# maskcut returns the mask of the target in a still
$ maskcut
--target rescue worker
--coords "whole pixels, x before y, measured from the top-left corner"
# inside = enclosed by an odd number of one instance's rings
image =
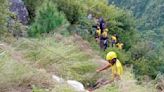
[[[119,49],[123,49],[123,45],[125,44],[119,42],[119,43],[116,44],[116,47]]]
[[[105,28],[100,36],[100,48],[104,50],[106,50],[108,46],[108,29],[106,27],[106,30]]]
[[[91,92],[96,89],[104,85],[108,84],[112,82],[114,82],[114,80],[120,80],[121,78],[122,73],[123,75],[123,68],[121,63],[117,58],[117,54],[115,52],[111,51],[107,53],[106,58],[106,59],[108,62],[106,65],[96,70],[96,72],[100,72],[107,69],[111,67],[112,69],[112,80],[110,81],[105,79],[101,79],[96,82],[94,86],[93,84],[93,87],[89,89],[89,92]]]
[[[103,49],[106,50],[108,46],[108,29],[106,28],[103,32],[102,34],[104,47]]]
[[[108,62],[108,64],[96,70],[96,72],[100,72],[109,68],[110,66],[112,69],[112,81],[105,83],[107,84],[114,81],[115,80],[120,80],[121,78],[122,73],[123,75],[123,68],[121,63],[117,58],[117,54],[115,52],[111,51],[107,53],[109,54],[106,55],[106,59]]]
[[[117,39],[117,35],[115,34],[111,36],[111,46],[114,47],[112,46],[116,45]]]
[[[101,30],[99,26],[98,26],[96,30],[95,37],[95,38],[98,43],[100,38],[101,32]]]
[[[105,27],[105,22],[103,18],[101,16],[99,19],[99,23],[101,31],[101,33],[102,33]]]

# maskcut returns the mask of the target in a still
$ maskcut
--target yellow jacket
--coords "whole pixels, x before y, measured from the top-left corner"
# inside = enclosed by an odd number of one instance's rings
[[[113,78],[115,74],[121,76],[123,73],[123,68],[121,62],[117,59],[116,63],[113,65],[112,66],[112,72]]]
[[[115,36],[111,36],[112,40],[117,41],[117,38]]]
[[[104,31],[102,34],[102,35],[105,39],[108,35],[107,31]]]
[[[103,37],[106,38],[107,38],[108,34],[108,29],[107,28],[105,29],[104,30],[102,34]]]
[[[116,46],[120,49],[124,48],[123,47],[123,43],[117,43]]]
[[[99,30],[96,30],[97,35],[100,37],[101,33],[101,32],[100,28]]]

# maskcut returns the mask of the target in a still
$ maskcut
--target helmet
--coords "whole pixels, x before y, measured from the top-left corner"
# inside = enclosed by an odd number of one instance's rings
[[[106,60],[111,60],[115,58],[117,58],[117,56],[115,52],[111,51],[109,52],[108,53],[106,57]]]
[[[106,32],[108,32],[108,29],[105,29]]]

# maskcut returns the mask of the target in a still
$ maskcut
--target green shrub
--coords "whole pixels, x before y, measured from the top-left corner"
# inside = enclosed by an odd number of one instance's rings
[[[134,35],[135,33],[136,35],[136,26],[134,17],[133,17],[131,12],[123,10],[119,8],[114,6],[115,5],[108,5],[106,1],[105,0],[101,1],[97,0],[82,0],[80,1],[79,1],[84,8],[86,12],[92,13],[93,16],[98,17],[103,17],[107,25],[107,27],[109,30],[109,34],[112,35],[116,33],[119,37],[119,40],[125,44],[124,47],[127,51],[131,46],[133,41]],[[82,37],[88,39],[86,40],[90,40],[91,37],[93,37],[95,30],[93,30],[92,25],[96,25],[95,24],[92,20],[88,20],[86,16],[84,17],[82,17],[79,22],[80,26],[79,28],[75,28],[76,32],[78,32]]]
[[[7,26],[8,20],[7,18],[9,17],[9,9],[8,0],[1,0],[0,3],[0,41],[5,34],[5,37],[8,30]]]
[[[33,22],[36,15],[36,13],[35,13],[37,9],[39,6],[40,5],[46,0],[23,0],[26,6],[29,13],[30,21],[30,23]]]
[[[45,1],[39,8],[37,12],[36,19],[35,17],[35,22],[31,24],[33,25],[30,26],[30,28],[28,32],[29,36],[37,36],[43,33],[48,33],[58,27],[65,23],[67,23],[67,19],[66,21],[64,14],[58,11],[56,7],[56,5],[55,5],[50,1]]]
[[[53,0],[57,5],[57,6],[59,10],[64,12],[68,20],[71,24],[75,24],[76,23],[80,20],[80,18],[86,15],[85,9],[84,8],[78,0]]]
[[[141,75],[147,75],[153,78],[155,78],[158,73],[161,72],[163,75],[164,71],[164,68],[161,67],[164,66],[163,57],[162,57],[164,54],[163,52],[164,50],[159,42],[156,42],[152,41],[152,37],[149,35],[148,37],[144,36],[142,38],[142,35],[140,40],[135,43],[129,51],[130,53],[131,51],[131,64],[135,65],[134,66],[134,71],[137,76],[135,77],[139,77]]]
[[[5,51],[2,55],[1,53],[0,60],[0,80],[1,78],[0,86],[0,90],[4,92],[10,92],[5,90],[17,88],[21,86],[21,87],[25,87],[29,85],[30,84],[34,84],[38,86],[43,86],[43,82],[44,83],[51,80],[47,74],[39,72],[34,68],[31,67],[27,65],[25,65],[13,59],[7,51]],[[50,82],[46,84],[50,85],[49,84],[49,83],[51,84]],[[23,60],[20,62],[24,62]]]
[[[51,92],[75,92],[73,88],[69,87],[71,86],[67,84],[58,84],[57,86],[56,84],[54,88],[53,88]]]
[[[89,56],[84,52],[79,49],[78,44],[75,44],[74,41],[75,39],[68,37],[67,38],[61,37],[62,39],[58,38],[60,39],[59,42],[56,34],[56,37],[48,37],[41,40],[37,39],[33,39],[33,41],[26,40],[19,42],[20,44],[17,43],[18,47],[19,50],[24,52],[24,56],[27,60],[28,61],[32,61],[29,63],[33,64],[37,64],[40,68],[41,67],[49,71],[52,71],[57,75],[65,79],[70,79],[77,80],[85,84],[85,87],[88,82],[90,82],[88,83],[95,81],[99,76],[93,78],[92,76],[89,76],[94,74],[97,66],[98,66],[93,58]]]

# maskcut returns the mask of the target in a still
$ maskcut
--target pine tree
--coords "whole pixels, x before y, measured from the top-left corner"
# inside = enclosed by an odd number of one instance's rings
[[[39,35],[43,33],[48,33],[61,25],[67,22],[66,18],[65,18],[64,14],[58,11],[55,4],[53,2],[49,1],[46,1],[41,5],[36,13],[35,21],[31,26],[29,31],[28,32],[30,36],[34,36]]]
[[[7,27],[8,19],[10,14],[9,11],[9,7],[8,0],[0,0],[0,40],[2,36],[7,33]]]

